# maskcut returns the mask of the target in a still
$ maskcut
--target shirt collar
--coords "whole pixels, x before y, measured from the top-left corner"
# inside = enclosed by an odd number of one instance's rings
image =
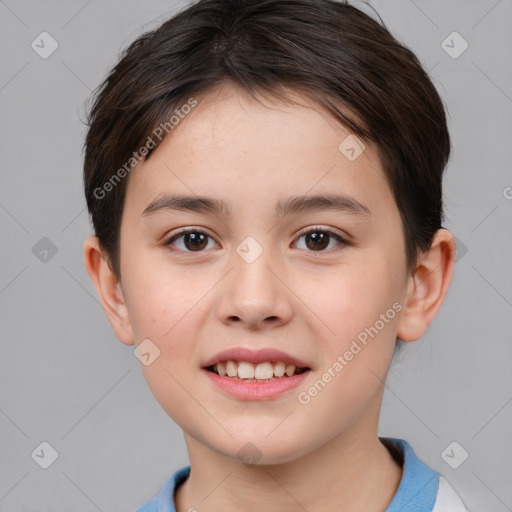
[[[431,512],[433,508],[437,495],[439,474],[428,466],[417,457],[414,451],[407,441],[395,438],[379,438],[390,451],[395,448],[399,451],[403,459],[402,477],[398,488],[393,499],[385,512]]]
[[[381,437],[380,439],[391,453],[395,451],[394,457],[400,457],[403,461],[402,478],[393,499],[385,512],[431,512],[436,499],[439,479],[439,474],[428,466],[417,457],[414,451],[407,441],[395,438]],[[190,473],[190,465],[176,471],[165,483],[157,497],[157,512],[176,512],[174,504],[174,493],[178,486],[185,481]]]

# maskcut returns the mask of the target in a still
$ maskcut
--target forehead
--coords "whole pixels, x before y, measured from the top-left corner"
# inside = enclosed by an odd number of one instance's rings
[[[163,193],[180,193],[216,197],[235,207],[249,203],[264,208],[274,209],[275,204],[289,196],[330,192],[337,192],[350,195],[364,204],[373,203],[378,209],[393,200],[375,148],[365,142],[363,152],[355,159],[347,159],[346,146],[354,143],[353,134],[306,96],[290,91],[290,98],[300,104],[291,104],[263,96],[259,102],[243,90],[226,87],[197,98],[197,106],[181,120],[165,138],[149,159],[135,168],[130,175],[126,200],[126,204],[140,216],[149,203]],[[363,148],[355,146],[358,153]]]

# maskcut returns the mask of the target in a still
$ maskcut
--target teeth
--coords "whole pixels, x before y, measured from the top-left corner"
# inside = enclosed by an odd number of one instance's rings
[[[255,372],[253,364],[246,362],[241,361],[243,362],[239,362],[238,367],[238,377],[244,379],[253,379],[255,375]]]
[[[274,374],[274,369],[271,363],[269,362],[265,362],[263,363],[259,363],[256,367],[254,373],[254,377],[259,380],[268,379],[272,378]],[[240,369],[239,371],[239,376],[240,374]]]
[[[295,365],[291,364],[289,365],[287,365],[285,371],[288,376],[293,376],[293,375],[295,372]]]
[[[282,362],[277,362],[274,366],[274,375],[277,377],[282,377],[285,373],[286,364]]]
[[[229,377],[233,377],[237,376],[237,373],[238,369],[237,364],[233,361],[229,360],[226,364],[226,372],[228,376]]]
[[[219,375],[222,376],[226,375],[226,366],[223,362],[219,362],[216,366],[216,369]]]
[[[253,363],[242,361],[237,362],[232,360],[222,362],[218,362],[214,367],[215,372],[222,376],[226,375],[233,378],[257,380],[269,380],[275,378],[280,378],[285,376],[292,377],[296,372],[296,366],[292,364],[287,365],[283,362],[264,362],[254,365]]]

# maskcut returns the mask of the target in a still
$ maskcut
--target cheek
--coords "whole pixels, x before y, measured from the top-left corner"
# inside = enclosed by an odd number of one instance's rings
[[[322,360],[313,386],[302,390],[302,408],[317,419],[316,424],[332,425],[332,433],[347,428],[360,417],[380,393],[390,365],[395,341],[397,310],[393,289],[396,285],[385,264],[378,265],[361,262],[361,266],[353,265],[341,268],[327,279],[315,279],[315,293],[308,295],[306,285],[301,293],[308,297],[307,305],[316,315],[308,315],[318,326],[316,343],[322,347]]]
[[[130,315],[137,327],[138,339],[152,336],[164,343],[173,338],[173,333],[179,328],[183,328],[183,320],[193,316],[195,307],[208,289],[207,279],[192,278],[191,274],[169,264],[149,258],[144,259],[143,254],[137,260],[133,259],[132,265],[128,265],[126,270],[129,277]]]
[[[186,410],[190,411],[190,396],[187,390],[191,390],[190,384],[195,377],[192,363],[195,359],[195,340],[198,336],[198,327],[201,321],[197,316],[204,314],[202,297],[208,289],[207,280],[200,280],[192,287],[190,280],[174,273],[153,267],[138,274],[131,273],[131,288],[130,315],[134,326],[137,343],[149,338],[159,350],[159,356],[148,366],[141,364],[141,369],[148,386],[161,406],[178,424],[183,425],[187,418]]]
[[[152,266],[134,265],[130,277],[130,317],[137,345],[148,338],[156,347],[155,351],[159,354],[150,365],[146,366],[141,361],[141,369],[148,385],[158,402],[172,417],[179,416],[187,407],[187,396],[182,387],[188,388],[187,382],[192,378],[192,363],[195,359],[195,340],[198,336],[198,327],[201,321],[198,316],[204,313],[203,308],[206,301],[200,301],[208,289],[207,279],[196,281],[194,285],[181,274]]]
[[[358,263],[342,265],[327,274],[316,274],[313,278],[296,281],[297,296],[304,297],[304,302],[310,311],[307,316],[318,320],[318,325],[323,325],[327,338],[332,338],[336,344],[341,344],[356,336],[360,331],[376,322],[381,314],[385,313],[392,305],[398,297],[398,287],[396,277],[392,271],[392,267],[381,258],[376,263],[375,258],[365,257],[360,257]]]
[[[191,378],[191,370],[195,371],[193,366],[198,359],[197,347],[201,334],[212,308],[212,289],[218,279],[212,272],[199,272],[191,266],[181,267],[164,262],[157,261],[153,258],[144,265],[141,260],[132,266],[130,277],[130,301],[132,325],[136,326],[135,334],[137,342],[148,338],[160,349],[160,355],[155,361],[155,365],[160,367],[165,379],[170,380],[166,370],[181,380]],[[144,372],[148,371],[151,367],[141,367]]]
[[[308,307],[304,313],[314,324],[313,330],[316,334],[316,343],[322,347],[320,374],[330,370],[331,374],[321,380],[330,381],[317,404],[325,400],[324,406],[333,403],[345,411],[364,407],[381,386],[379,379],[385,380],[393,352],[396,336],[396,326],[400,305],[397,301],[399,288],[398,275],[393,269],[392,254],[380,254],[375,250],[358,255],[358,262],[340,266],[328,275],[320,276],[302,282],[302,289],[297,290],[298,296],[308,298],[304,301]],[[323,414],[320,407],[316,413]]]

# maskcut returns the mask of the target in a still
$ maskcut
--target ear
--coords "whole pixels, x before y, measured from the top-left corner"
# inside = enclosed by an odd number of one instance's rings
[[[117,279],[111,268],[108,258],[100,246],[99,239],[95,236],[90,236],[84,240],[83,246],[84,262],[88,274],[95,287],[102,306],[113,329],[119,340],[127,345],[134,345],[134,338],[132,328],[129,319],[128,311],[120,284]]]
[[[417,260],[416,268],[413,275],[408,278],[407,289],[403,302],[403,309],[400,316],[397,333],[397,337],[405,341],[415,341],[421,337],[439,310],[446,295],[453,274],[456,250],[455,240],[451,232],[445,229],[439,229],[434,236],[430,249],[420,254]]]

